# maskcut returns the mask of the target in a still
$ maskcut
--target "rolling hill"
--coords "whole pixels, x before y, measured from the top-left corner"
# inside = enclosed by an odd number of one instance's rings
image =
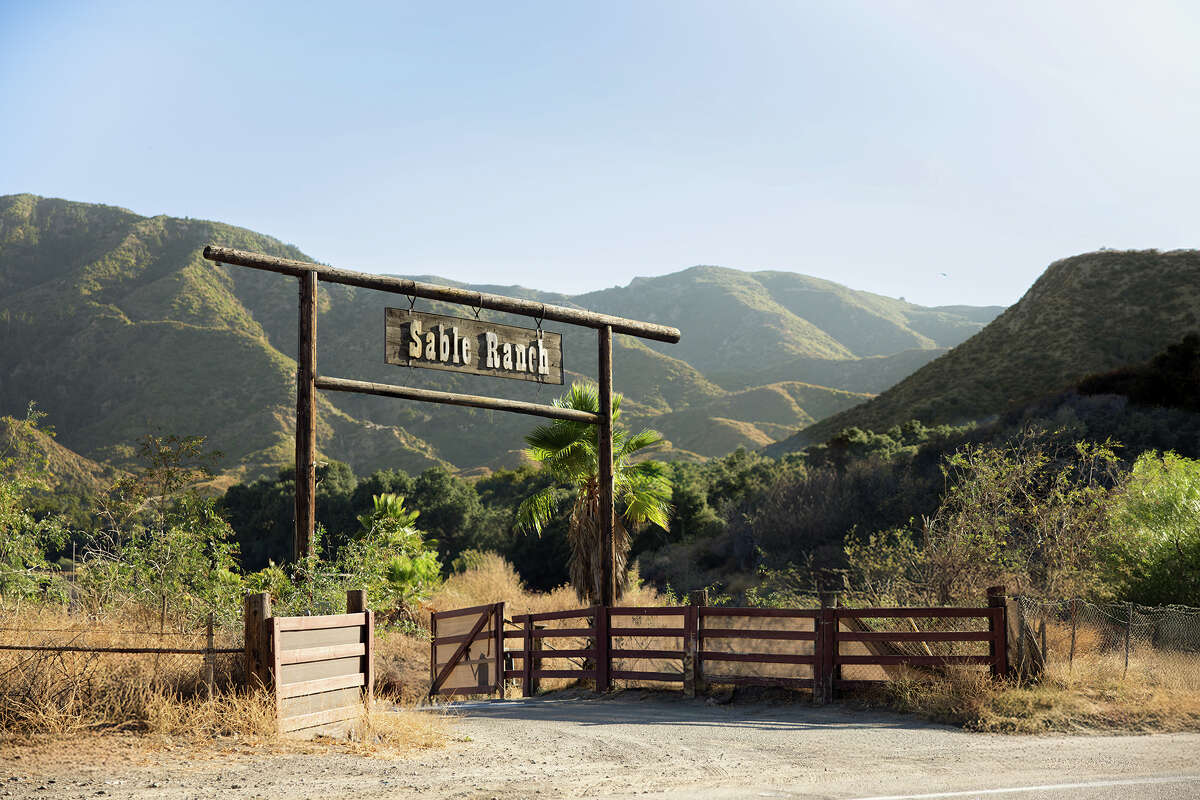
[[[91,459],[119,466],[131,460],[137,436],[151,432],[205,435],[224,454],[223,469],[239,476],[269,472],[292,459],[296,331],[296,282],[277,275],[206,262],[200,252],[210,243],[312,261],[295,247],[248,230],[210,221],[138,215],[120,208],[14,194],[0,200],[0,413],[20,414],[31,399],[48,413],[63,445]],[[690,458],[720,455],[739,446],[762,447],[789,432],[860,402],[926,357],[949,348],[979,329],[998,309],[929,309],[790,273],[695,267],[681,272],[575,297],[510,286],[471,287],[677,325],[684,333],[680,346],[661,345],[618,336],[614,344],[614,385],[625,394],[627,423],[660,427],[671,441],[663,455]],[[323,456],[348,461],[359,473],[387,466],[416,471],[435,465],[467,469],[513,465],[531,421],[506,415],[355,395],[324,393],[319,397],[317,442]],[[530,384],[384,365],[380,327],[384,308],[405,299],[355,288],[321,284],[317,370],[327,375],[549,402],[557,390]],[[588,330],[564,328],[568,381],[595,374],[595,335]],[[467,310],[420,300],[419,309],[464,316]],[[483,312],[496,321],[528,325],[528,320]]]
[[[1164,251],[1099,251],[1054,262],[1018,302],[968,340],[924,366],[872,400],[822,420],[765,449],[775,456],[819,443],[846,427],[882,430],[915,418],[927,424],[975,422],[1072,386],[1086,376],[1144,362],[1189,333],[1200,330],[1200,252],[1192,250]]]

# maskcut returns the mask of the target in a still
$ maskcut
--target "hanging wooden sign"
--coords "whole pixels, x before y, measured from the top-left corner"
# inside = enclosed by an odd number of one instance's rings
[[[562,338],[560,334],[466,318],[453,317],[405,309],[385,308],[385,362],[394,365],[427,368],[560,385],[564,383]]]

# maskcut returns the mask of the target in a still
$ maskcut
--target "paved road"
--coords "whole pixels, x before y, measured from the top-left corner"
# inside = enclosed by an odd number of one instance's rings
[[[472,704],[461,707],[458,728],[506,763],[525,761],[525,786],[564,796],[694,798],[798,798],[863,799],[970,798],[1073,800],[1080,798],[1200,798],[1200,734],[1125,736],[1009,736],[972,733],[899,715],[792,704],[711,705],[668,696],[627,693],[611,699],[529,700]],[[542,760],[549,750],[557,761]]]
[[[0,797],[129,800],[249,800],[253,798],[420,798],[424,800],[518,800],[522,798],[712,799],[772,798],[842,800],[953,800],[1064,800],[1146,798],[1200,798],[1200,734],[1140,736],[1010,736],[975,734],[898,715],[765,702],[716,706],[672,695],[625,692],[612,697],[545,698],[457,706],[451,730],[455,739],[448,747],[397,760],[353,756],[342,753],[275,754],[253,747],[222,753],[171,750],[144,752],[136,737],[100,737],[87,749],[74,742],[60,755],[0,753]]]

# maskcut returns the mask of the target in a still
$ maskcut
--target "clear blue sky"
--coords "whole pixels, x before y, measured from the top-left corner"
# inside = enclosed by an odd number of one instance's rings
[[[1195,247],[1200,219],[1200,4],[1136,0],[1072,2],[768,2],[390,2],[0,2],[0,194],[23,192],[124,206],[140,213],[212,218],[269,233],[337,266],[578,292],[703,264],[802,272],[925,304],[1007,304],[1016,300],[1051,260],[1095,248]]]

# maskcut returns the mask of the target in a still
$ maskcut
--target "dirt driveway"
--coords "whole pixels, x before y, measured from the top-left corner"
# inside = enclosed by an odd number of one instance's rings
[[[336,798],[500,798],[785,797],[789,798],[968,797],[1073,798],[1096,797],[1200,797],[1200,735],[1021,737],[975,734],[898,715],[786,703],[759,702],[718,706],[674,696],[628,692],[605,698],[550,698],[460,705],[452,728],[456,740],[446,748],[395,761],[334,754],[303,755],[232,752],[219,756],[162,751],[147,756],[131,744],[125,752],[108,737],[110,752],[77,752],[70,766],[31,752],[19,760],[0,753],[0,797],[73,798]]]

